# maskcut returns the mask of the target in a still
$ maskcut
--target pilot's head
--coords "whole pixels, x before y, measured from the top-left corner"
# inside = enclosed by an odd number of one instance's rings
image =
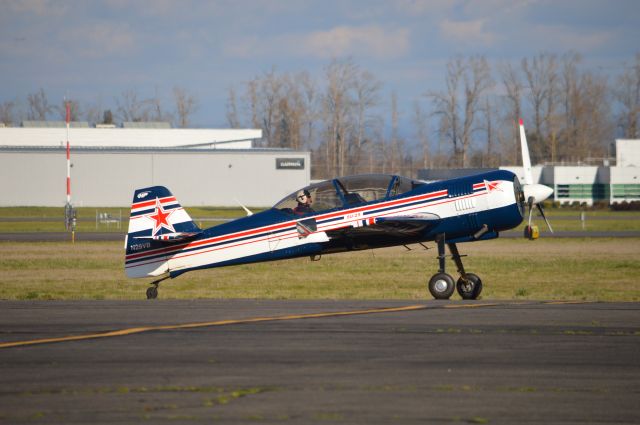
[[[311,201],[312,202],[310,193],[308,190],[304,189],[297,192],[296,197],[296,201],[300,204],[311,204]]]

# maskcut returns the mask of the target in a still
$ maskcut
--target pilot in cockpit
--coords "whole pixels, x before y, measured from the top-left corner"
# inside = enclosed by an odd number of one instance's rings
[[[311,206],[312,202],[311,194],[308,190],[304,189],[299,191],[296,195],[297,206],[295,207],[293,211],[295,214],[302,215],[310,213],[315,212]]]

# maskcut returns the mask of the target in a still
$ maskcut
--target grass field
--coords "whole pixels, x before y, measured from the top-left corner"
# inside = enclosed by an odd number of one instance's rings
[[[60,232],[65,231],[64,216],[64,208],[60,207],[0,207],[0,232]],[[129,216],[129,208],[104,208],[82,207],[77,209],[77,223],[76,232],[126,232]],[[202,207],[187,207],[187,211],[195,220],[202,219],[198,224],[202,227],[209,227],[217,223],[205,220],[236,218],[247,215],[241,208]],[[108,214],[115,219],[123,219],[119,229],[115,223],[96,223],[96,214]],[[252,207],[252,211],[257,212],[262,209]]]
[[[584,226],[580,219],[580,210],[560,209],[547,209],[548,217],[554,229],[558,231],[640,231],[640,212],[616,212],[605,210],[587,211]],[[0,233],[21,232],[61,232],[65,231],[63,218],[65,214],[63,208],[51,207],[0,207]],[[125,208],[86,208],[78,208],[78,222],[76,230],[80,232],[126,232],[128,224],[129,210]],[[198,207],[185,207],[200,227],[204,228],[213,226],[221,222],[214,220],[234,218],[245,216],[245,212],[240,208]],[[122,217],[120,229],[113,223],[96,225],[96,213],[108,213],[114,218]],[[534,214],[534,220],[541,230],[547,231],[543,219]],[[517,231],[521,233],[526,223],[526,219]],[[255,212],[259,212],[261,208],[251,208]]]
[[[437,268],[436,251],[414,246],[411,252],[403,247],[329,255],[314,263],[305,258],[192,272],[161,284],[159,297],[165,299],[228,298],[309,299],[431,299],[425,284]],[[517,239],[504,239],[460,245],[461,253],[471,255],[464,259],[466,269],[480,275],[484,282],[483,299],[623,301],[640,301],[640,238],[622,239],[546,239],[532,241]],[[150,279],[129,280],[123,275],[123,242],[41,243],[16,243],[0,242],[0,299],[41,299],[52,300],[75,299],[143,299]],[[449,273],[455,276],[455,267],[450,260],[447,265]]]

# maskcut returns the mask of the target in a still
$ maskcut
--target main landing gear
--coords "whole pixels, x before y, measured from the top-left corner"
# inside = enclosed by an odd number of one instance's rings
[[[170,277],[171,276],[167,276],[165,277],[157,280],[150,283],[153,285],[146,290],[146,295],[147,299],[156,299],[158,295],[158,287],[161,281],[162,281]]]
[[[473,300],[477,299],[482,290],[482,281],[478,276],[472,273],[466,273],[463,266],[459,252],[455,243],[446,243],[444,235],[440,235],[436,240],[438,249],[439,271],[429,279],[428,287],[431,294],[435,299],[449,299],[453,293],[455,288],[463,299],[469,299]],[[454,261],[461,276],[455,284],[453,277],[445,272],[445,243],[448,247]]]

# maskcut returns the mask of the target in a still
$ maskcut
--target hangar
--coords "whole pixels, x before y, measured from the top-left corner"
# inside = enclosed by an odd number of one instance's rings
[[[167,186],[184,206],[237,206],[239,202],[247,206],[262,207],[271,206],[280,199],[298,188],[310,184],[310,152],[284,149],[267,149],[253,147],[262,137],[261,129],[174,129],[164,123],[124,123],[122,127],[109,126],[91,127],[86,123],[72,123],[69,135],[71,150],[71,181],[72,203],[76,206],[129,207],[134,188],[157,185]],[[25,122],[22,127],[0,128],[0,173],[1,189],[0,206],[63,206],[66,200],[66,127],[64,122]]]
[[[556,165],[538,165],[532,167],[533,178],[535,182],[546,185],[554,189],[553,200],[565,204],[571,204],[575,202],[591,205],[595,202],[607,202],[611,204],[626,202],[640,201],[640,140],[631,140],[617,139],[616,144],[616,166]],[[489,169],[435,169],[433,170],[419,170],[418,178],[429,181],[450,178],[482,172]],[[511,171],[518,176],[521,181],[525,178],[522,167],[512,166],[504,166],[499,168]]]

